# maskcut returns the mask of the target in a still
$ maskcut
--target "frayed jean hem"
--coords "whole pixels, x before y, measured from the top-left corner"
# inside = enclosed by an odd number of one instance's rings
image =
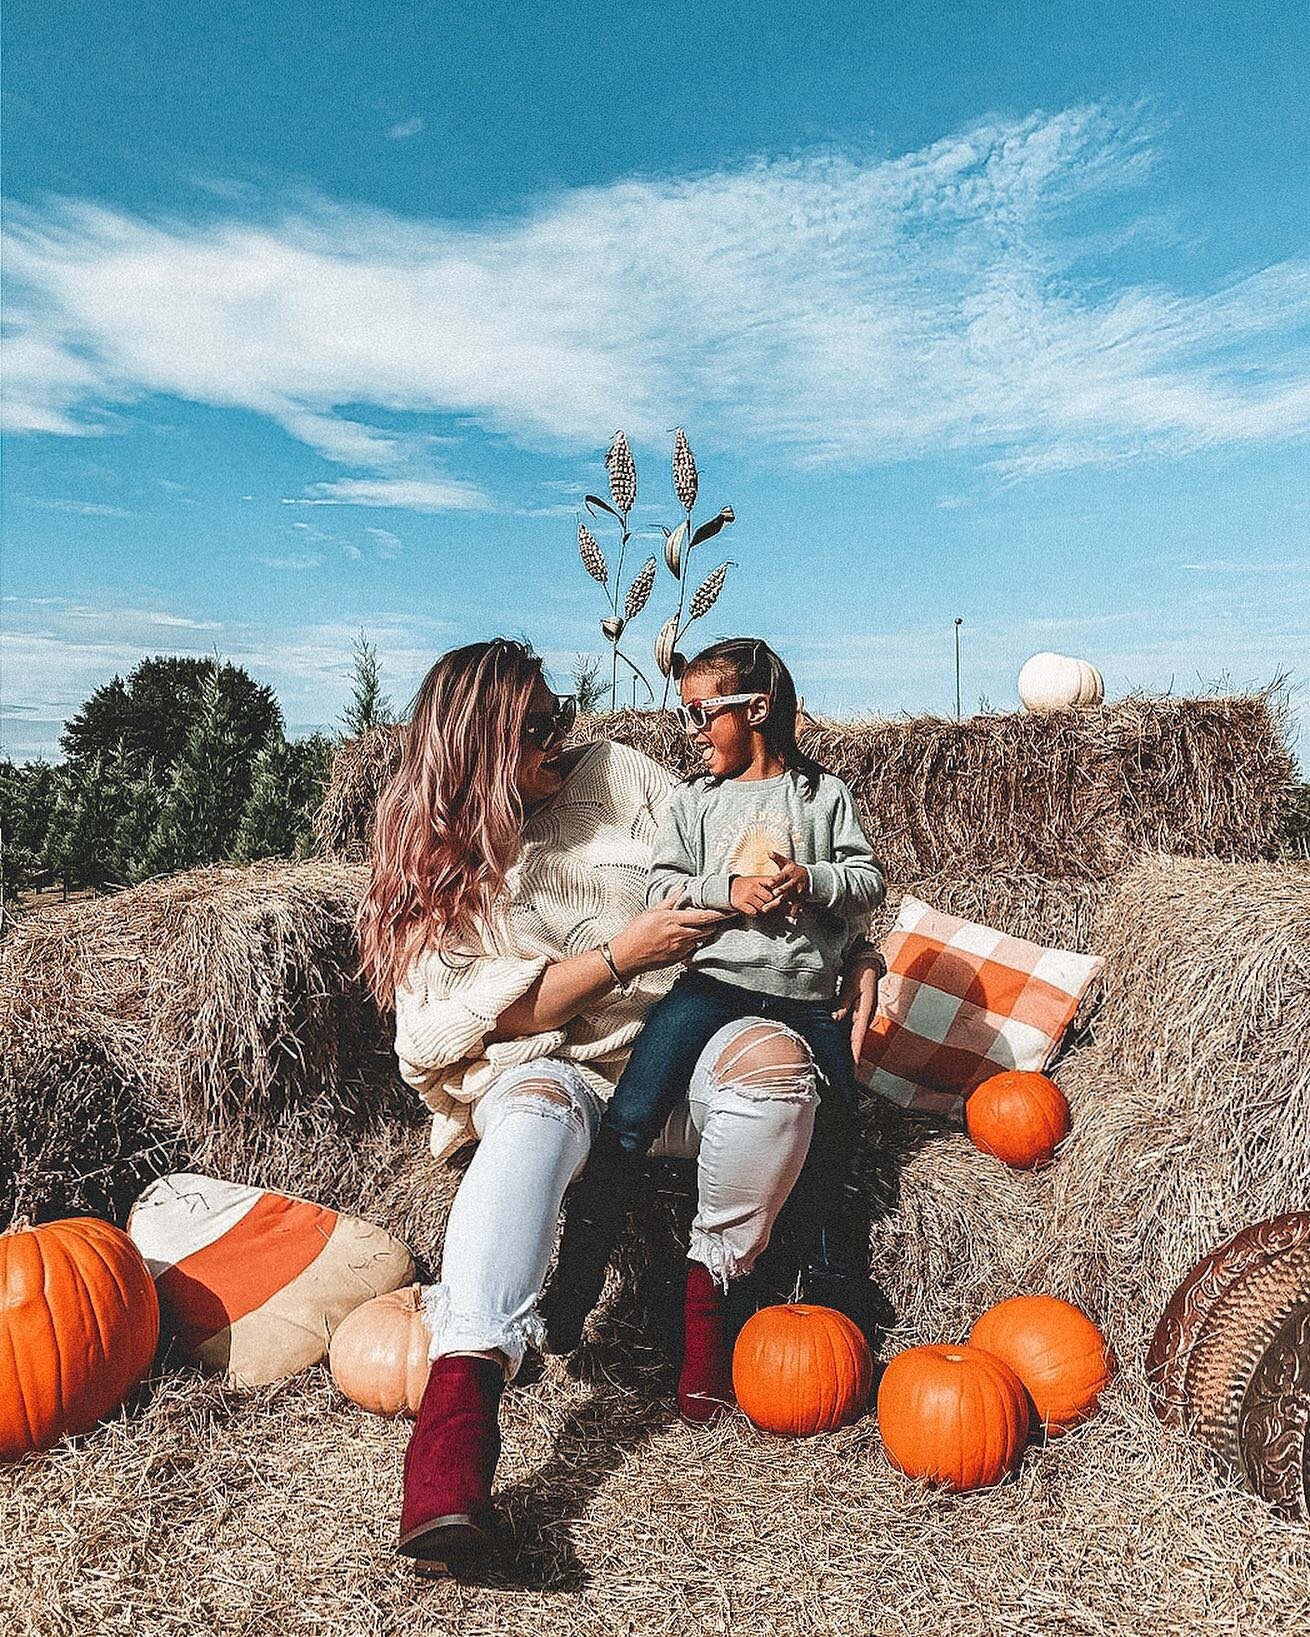
[[[517,1373],[528,1348],[545,1349],[544,1325],[534,1305],[528,1312],[518,1315],[501,1316],[453,1309],[447,1285],[439,1283],[423,1289],[422,1314],[429,1336],[429,1361],[451,1353],[500,1351],[507,1359],[506,1377],[511,1381]]]

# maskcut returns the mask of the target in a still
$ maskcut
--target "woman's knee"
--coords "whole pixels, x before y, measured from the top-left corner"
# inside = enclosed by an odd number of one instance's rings
[[[505,1071],[488,1094],[485,1123],[488,1127],[511,1115],[526,1115],[551,1121],[563,1126],[572,1134],[589,1142],[598,1119],[595,1096],[570,1065],[546,1060]]]

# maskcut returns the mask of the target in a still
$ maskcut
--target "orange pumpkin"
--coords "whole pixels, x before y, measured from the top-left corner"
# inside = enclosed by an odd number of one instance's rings
[[[1047,1294],[1013,1297],[992,1308],[977,1321],[969,1338],[971,1346],[985,1351],[1008,1365],[1024,1384],[1048,1436],[1057,1435],[1093,1414],[1114,1365],[1106,1342],[1093,1322],[1076,1306]]]
[[[1038,1072],[1006,1071],[988,1078],[971,1093],[964,1106],[967,1130],[976,1147],[1017,1168],[1031,1168],[1047,1163],[1070,1128],[1070,1110],[1062,1091],[1046,1076]]]
[[[994,1484],[1013,1470],[1030,1431],[1028,1405],[1021,1382],[1007,1364],[971,1346],[933,1344],[911,1348],[893,1357],[884,1370],[877,1397],[878,1426],[891,1464],[911,1477],[926,1477],[958,1492]]]
[[[866,1406],[872,1381],[872,1357],[863,1333],[847,1316],[831,1308],[804,1303],[762,1308],[745,1323],[735,1345],[732,1370],[734,1391],[739,1405],[753,1423],[765,1431],[802,1437],[835,1429],[859,1418]]]
[[[355,1308],[341,1323],[332,1337],[329,1352],[330,1371],[341,1393],[375,1415],[416,1417],[429,1376],[429,1334],[421,1312],[421,1286],[413,1285],[377,1296]]]
[[[119,1405],[149,1369],[159,1337],[159,1308],[154,1283],[143,1259],[127,1235],[104,1221],[79,1217],[0,1235],[0,1459],[13,1460],[51,1447],[63,1436],[87,1431]]]

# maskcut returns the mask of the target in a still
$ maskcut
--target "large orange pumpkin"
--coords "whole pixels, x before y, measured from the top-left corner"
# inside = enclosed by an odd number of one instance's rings
[[[429,1376],[429,1333],[422,1317],[421,1286],[413,1285],[380,1295],[360,1305],[344,1318],[332,1337],[329,1352],[330,1371],[341,1393],[375,1415],[416,1417]]]
[[[1014,1296],[992,1308],[977,1321],[969,1338],[970,1346],[983,1350],[1007,1364],[1021,1380],[1048,1435],[1055,1436],[1095,1413],[1100,1394],[1112,1374],[1112,1358],[1104,1338],[1090,1319],[1076,1306],[1051,1295]]]
[[[139,1252],[126,1235],[106,1222],[80,1217],[0,1235],[0,1458],[10,1460],[51,1447],[63,1436],[87,1431],[122,1402],[149,1369],[159,1337],[159,1308],[153,1280]]]
[[[1006,1071],[988,1078],[969,1095],[964,1108],[967,1130],[976,1147],[1017,1168],[1032,1168],[1049,1162],[1057,1145],[1070,1130],[1070,1110],[1064,1095],[1046,1075],[1028,1071]]]
[[[974,1347],[934,1344],[911,1348],[893,1357],[884,1370],[877,1397],[878,1426],[883,1443],[892,1464],[911,1477],[925,1477],[959,1491],[995,1484],[1014,1468],[1024,1447],[1029,1431],[1029,1408],[1020,1380],[1006,1364]]]
[[[767,1307],[754,1314],[742,1328],[735,1345],[732,1370],[734,1391],[739,1405],[755,1426],[774,1433],[802,1436],[833,1430],[859,1418],[866,1406],[872,1380],[872,1357],[863,1333],[847,1316],[831,1308],[804,1303]]]

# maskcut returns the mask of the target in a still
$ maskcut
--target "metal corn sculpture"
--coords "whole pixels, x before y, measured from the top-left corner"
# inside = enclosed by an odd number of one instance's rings
[[[624,432],[616,430],[605,458],[610,500],[588,493],[583,502],[593,519],[603,512],[616,520],[621,531],[614,576],[612,582],[603,550],[583,520],[578,523],[579,554],[587,573],[605,589],[612,612],[600,622],[601,631],[611,649],[610,708],[618,709],[617,680],[620,659],[632,673],[633,703],[636,704],[636,686],[639,679],[653,703],[655,693],[648,679],[619,646],[625,627],[643,611],[653,588],[657,567],[655,557],[648,558],[621,600],[625,553],[633,535],[628,520],[637,496],[637,471],[632,451]]]
[[[683,428],[675,428],[672,473],[675,495],[685,511],[684,520],[673,529],[665,529],[665,564],[679,584],[677,611],[664,623],[655,641],[655,662],[666,679],[661,704],[667,706],[670,685],[677,681],[686,662],[677,645],[692,623],[707,613],[717,600],[725,582],[730,562],[721,563],[699,586],[684,617],[690,555],[695,548],[736,520],[732,507],[724,506],[717,515],[693,529],[693,510],[697,498],[699,479],[694,457]]]
[[[610,706],[618,709],[617,680],[620,660],[632,673],[633,704],[639,680],[653,704],[655,695],[648,678],[619,646],[627,625],[645,609],[654,587],[657,571],[656,558],[648,558],[622,597],[624,558],[633,533],[628,521],[637,496],[637,469],[630,445],[623,431],[616,431],[605,458],[610,498],[587,494],[583,503],[593,520],[603,513],[615,519],[621,532],[613,579],[600,545],[584,521],[578,523],[578,551],[586,571],[606,592],[611,614],[600,622],[602,634],[611,647]],[[689,561],[692,551],[736,519],[732,507],[723,507],[716,516],[693,528],[693,509],[697,499],[699,479],[694,457],[683,428],[675,429],[672,468],[674,492],[686,516],[674,530],[662,527],[665,565],[679,584],[677,611],[664,623],[654,644],[655,661],[666,681],[661,705],[667,705],[670,684],[678,679],[685,662],[677,647],[692,622],[704,616],[716,602],[732,563],[723,562],[704,579],[686,607]]]

